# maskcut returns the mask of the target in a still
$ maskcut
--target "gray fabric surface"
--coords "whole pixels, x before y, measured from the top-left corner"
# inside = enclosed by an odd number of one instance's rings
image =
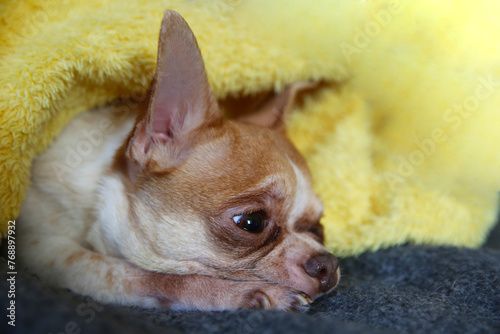
[[[315,301],[308,312],[302,314],[259,310],[240,310],[232,312],[175,312],[167,310],[148,310],[107,305],[92,305],[90,299],[77,296],[65,290],[52,288],[28,273],[18,272],[16,283],[16,328],[8,327],[5,315],[0,319],[0,333],[212,333],[236,333],[240,334],[263,333],[446,333],[500,333],[500,239],[498,226],[484,248],[476,250],[448,247],[430,247],[402,246],[342,260],[343,278],[336,291]],[[0,306],[4,314],[7,307],[7,280],[3,278],[1,282]],[[0,269],[3,277],[7,271],[5,260],[1,258]]]

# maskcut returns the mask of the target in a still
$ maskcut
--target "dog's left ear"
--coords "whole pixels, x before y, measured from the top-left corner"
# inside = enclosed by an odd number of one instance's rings
[[[243,116],[239,117],[240,121],[251,123],[260,126],[273,129],[280,130],[284,129],[286,124],[286,119],[289,115],[293,107],[295,101],[298,94],[306,90],[312,89],[318,86],[318,82],[296,82],[286,87],[282,93],[275,94],[266,100],[255,110]]]
[[[187,23],[179,14],[173,11],[167,10],[163,19],[159,39],[157,68],[151,89],[151,97],[146,111],[139,116],[127,149],[127,157],[132,167],[131,175],[138,169],[152,168],[165,169],[175,166],[188,154],[200,129],[222,123],[222,115],[208,81],[203,60],[194,35]]]

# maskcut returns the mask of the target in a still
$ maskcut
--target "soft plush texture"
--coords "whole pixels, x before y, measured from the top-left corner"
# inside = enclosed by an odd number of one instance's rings
[[[500,183],[499,130],[500,82],[498,0],[471,1],[383,1],[275,1],[253,0],[240,1],[148,0],[27,1],[5,0],[0,5],[0,213],[1,230],[5,233],[7,220],[17,217],[29,183],[29,170],[32,159],[43,151],[73,117],[86,109],[124,97],[140,99],[153,75],[159,26],[165,8],[175,9],[184,16],[194,31],[205,59],[210,82],[218,98],[246,95],[272,89],[279,90],[296,80],[323,80],[330,84],[307,98],[289,119],[289,134],[310,163],[318,191],[326,206],[324,220],[327,247],[337,254],[345,256],[408,242],[429,244],[479,246],[495,221]]]
[[[293,313],[259,310],[242,310],[222,312],[179,312],[164,310],[152,310],[96,304],[90,299],[72,294],[66,290],[52,288],[19,268],[16,280],[16,328],[8,327],[5,319],[0,320],[0,333],[46,333],[75,332],[100,334],[121,333],[198,333],[202,334],[221,333],[253,334],[338,333],[414,333],[437,334],[500,333],[500,231],[499,227],[486,248],[474,250],[454,247],[402,246],[341,260],[343,277],[339,286],[334,292],[315,301],[306,313]],[[6,259],[0,258],[0,291],[8,291],[8,284],[4,276],[7,271]],[[9,302],[6,293],[0,295],[0,307],[5,310]]]

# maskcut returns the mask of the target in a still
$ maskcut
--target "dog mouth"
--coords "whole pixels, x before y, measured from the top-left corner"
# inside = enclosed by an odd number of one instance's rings
[[[337,259],[329,253],[323,253],[311,256],[307,262],[301,265],[296,263],[292,265],[288,265],[281,266],[275,262],[272,266],[261,258],[257,261],[251,261],[228,266],[222,263],[212,263],[206,259],[197,261],[204,267],[195,274],[220,278],[234,281],[249,282],[264,282],[277,284],[293,288],[303,293],[313,300],[323,295],[331,293],[339,284],[341,277],[341,270]]]

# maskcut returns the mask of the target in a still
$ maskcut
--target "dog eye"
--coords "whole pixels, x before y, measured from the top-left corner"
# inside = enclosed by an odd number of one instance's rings
[[[318,242],[323,244],[324,242],[324,229],[322,225],[318,222],[316,223],[311,225],[310,223],[302,224],[298,224],[295,228],[296,231],[300,233],[310,233]]]
[[[324,243],[324,229],[322,225],[319,222],[313,226],[309,227],[308,232],[312,233],[318,240],[320,243]]]
[[[257,211],[247,214],[239,215],[233,217],[233,220],[236,224],[240,228],[251,233],[258,233],[262,232],[265,226],[266,222],[264,213],[261,211]]]

